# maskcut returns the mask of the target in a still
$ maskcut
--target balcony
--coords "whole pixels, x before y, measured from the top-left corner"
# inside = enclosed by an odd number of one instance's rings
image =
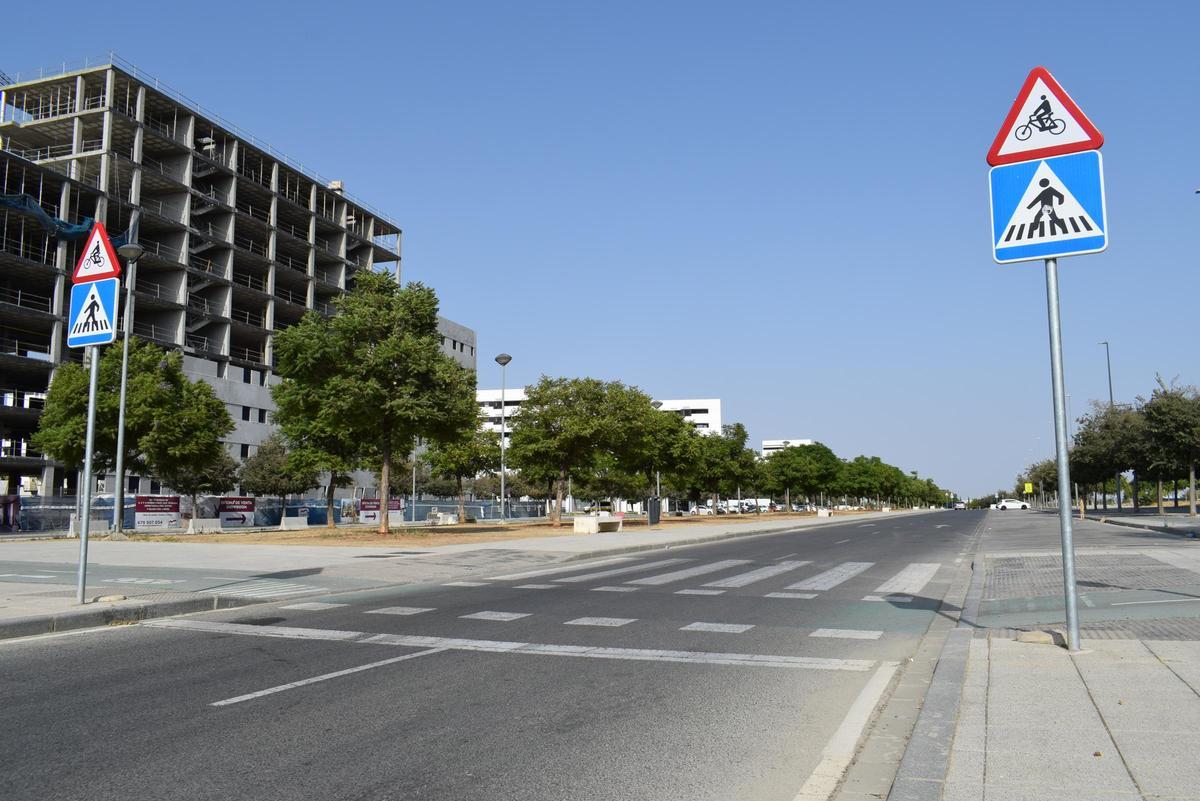
[[[262,292],[266,292],[266,279],[262,277],[244,273],[234,272],[231,280],[236,284],[250,288]]]
[[[223,266],[218,264],[214,261],[205,257],[196,255],[192,255],[190,259],[190,266],[198,270],[205,272],[222,279],[226,278],[227,269]]]
[[[0,251],[48,266],[53,267],[55,262],[56,249],[49,238],[43,234],[32,232],[18,238],[6,235],[0,237]]]
[[[44,457],[42,453],[34,448],[27,440],[16,439],[12,440],[4,440],[0,447],[0,458],[11,459],[25,459],[30,460],[43,461]]]
[[[182,250],[152,239],[140,238],[139,243],[144,247],[144,255],[156,256],[164,260],[180,264],[183,262],[182,254]]]
[[[26,290],[0,287],[0,303],[21,307],[47,313],[52,312],[52,299],[48,296],[30,292]]]
[[[207,315],[217,316],[221,316],[222,312],[221,304],[196,295],[189,295],[187,302],[189,308]]]
[[[277,253],[275,259],[276,262],[296,271],[307,274],[307,264],[301,260],[290,257],[281,253]]]
[[[263,352],[261,348],[254,348],[242,346],[231,346],[230,351],[231,358],[260,363],[262,363],[263,357]]]
[[[269,224],[270,220],[270,209],[260,205],[256,206],[246,201],[238,200],[236,204],[237,210],[253,218]]]
[[[277,286],[274,293],[276,297],[300,306],[307,306],[307,298],[305,294]]]
[[[32,340],[21,340],[4,337],[0,337],[0,355],[9,355],[27,358],[39,361],[49,362],[51,358],[51,350],[49,342],[40,342]]]
[[[235,321],[250,326],[260,328],[264,328],[264,314],[260,312],[252,312],[247,310],[234,308],[230,313],[230,318]]]
[[[234,240],[234,245],[241,249],[260,256],[266,257],[267,253],[267,247],[265,243],[258,242],[246,236],[240,235],[235,235]]]
[[[135,320],[132,330],[133,335],[146,339],[164,344],[175,344],[175,339],[176,331],[174,327],[162,326]]]

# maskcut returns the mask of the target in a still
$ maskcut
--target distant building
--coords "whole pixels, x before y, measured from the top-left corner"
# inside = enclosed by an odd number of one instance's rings
[[[813,439],[796,438],[783,440],[778,439],[766,440],[762,440],[761,454],[764,458],[769,456],[773,453],[777,452],[789,447],[815,444]]]

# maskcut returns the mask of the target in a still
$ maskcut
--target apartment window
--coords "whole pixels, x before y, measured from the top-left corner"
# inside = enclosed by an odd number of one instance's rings
[[[248,384],[252,383],[251,375],[253,371],[249,368],[243,368],[243,382]]]
[[[266,409],[258,409],[258,422],[263,424],[267,423],[267,415],[268,413]]]
[[[240,447],[240,457],[244,460],[248,458],[250,454],[250,446],[247,444],[242,444]]]
[[[251,407],[243,406],[242,409],[242,421],[251,421]]]

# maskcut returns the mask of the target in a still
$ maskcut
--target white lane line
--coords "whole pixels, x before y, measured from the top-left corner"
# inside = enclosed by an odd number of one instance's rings
[[[370,610],[366,610],[366,614],[400,615],[405,616],[420,614],[426,612],[434,611],[434,608],[422,608],[414,607],[396,606]]]
[[[494,581],[517,580],[561,572],[568,572],[630,561],[636,558],[627,556],[580,562],[576,562],[569,564],[523,572],[490,577]]]
[[[1113,603],[1109,606],[1128,605],[1157,604],[1168,603],[1195,602],[1200,601],[1200,598],[1189,598],[1185,599],[1154,600],[1148,601],[1124,602]]]
[[[675,558],[646,563],[614,569],[556,579],[556,582],[570,583],[587,581],[646,570],[650,570],[670,565],[682,563],[690,560],[682,558]]]
[[[657,586],[741,565],[750,563],[750,560],[742,560],[730,559],[698,566],[628,581],[627,584]]]
[[[488,582],[472,581],[457,581],[444,583],[441,586],[456,587],[477,587],[488,586]]]
[[[699,622],[695,622],[680,628],[680,631],[695,631],[725,633],[743,633],[753,628],[754,624],[730,624]]]
[[[724,594],[725,590],[715,589],[683,589],[675,592],[675,594],[711,596],[720,595]]]
[[[781,592],[773,592],[765,595],[764,597],[771,598],[798,599],[814,599],[818,597],[818,595],[814,593],[803,593]]]
[[[738,588],[794,570],[811,563],[810,561],[781,561],[776,564],[767,566],[754,570],[705,584],[704,587]]]
[[[876,525],[878,524],[870,523],[869,523],[857,526],[859,528],[871,527]]]
[[[614,627],[620,627],[637,621],[634,619],[615,618],[605,617],[583,617],[572,620],[566,622],[565,625],[589,626]]]
[[[874,660],[711,652],[634,649],[449,638],[416,635],[368,634],[361,632],[294,628],[167,618],[139,622],[142,627],[198,631],[212,633],[317,640],[348,640],[360,644],[384,645],[423,648],[442,648],[471,651],[536,655],[551,655],[623,660],[691,663],[738,666],[867,672],[877,664]],[[99,631],[119,631],[133,627],[118,627]]]
[[[459,616],[461,619],[494,621],[499,622],[508,622],[531,616],[531,613],[498,612],[499,611],[483,611],[481,612]]]
[[[448,650],[444,648],[429,649],[330,673],[320,675],[211,703],[210,706],[218,707],[227,706],[259,698],[265,696],[372,669]]]
[[[0,574],[0,578],[9,577],[31,579],[51,579],[56,577],[53,575],[37,575],[15,574]]]
[[[910,603],[914,600],[912,596],[896,595],[883,596],[877,595],[868,595],[863,597],[862,601],[879,602],[902,603]]]
[[[338,603],[314,602],[299,603],[281,606],[280,609],[310,611],[318,611],[348,606],[348,604]]]
[[[798,555],[798,553],[794,552],[778,557],[777,556],[777,560],[781,560],[789,558],[789,557]]]
[[[840,629],[822,628],[816,630],[809,635],[811,637],[823,638],[854,639],[875,640],[880,638],[883,632],[872,630]]]
[[[873,712],[880,701],[898,667],[896,662],[887,662],[882,664],[869,680],[851,706],[842,722],[822,751],[822,759],[792,801],[827,801],[832,796],[854,756],[858,742]]]
[[[917,595],[938,571],[940,567],[940,563],[911,563],[888,581],[876,588],[875,593],[880,594],[898,594]]]
[[[842,544],[847,543],[851,541],[849,538],[838,541],[834,544]]]
[[[517,589],[532,589],[536,590],[553,589],[561,588],[561,586],[556,584],[525,584],[516,586]]]
[[[869,569],[875,563],[869,562],[845,562],[836,567],[786,587],[787,590],[813,590],[824,591],[829,590]]]
[[[603,586],[592,588],[592,591],[615,592],[625,593],[630,592],[635,592],[638,588],[634,587],[612,586]]]

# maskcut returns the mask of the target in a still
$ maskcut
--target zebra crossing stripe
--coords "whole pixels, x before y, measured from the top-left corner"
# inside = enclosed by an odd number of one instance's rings
[[[219,596],[225,595],[264,598],[300,594],[314,591],[318,588],[306,585],[274,581],[255,581],[209,589],[204,591]]]
[[[817,638],[858,639],[879,639],[882,635],[882,631],[870,630],[842,629],[822,628],[812,632],[809,636]]]
[[[674,558],[619,568],[555,579],[556,582],[571,583],[603,578],[654,569],[685,562],[690,560],[682,558]]]
[[[917,595],[934,576],[940,567],[940,563],[911,563],[888,581],[876,588],[875,594],[884,595],[894,594],[901,595]]]
[[[787,590],[814,590],[823,591],[831,589],[871,568],[875,564],[872,562],[845,562],[836,567],[786,587]]]
[[[734,560],[724,560],[708,564],[634,580],[625,583],[630,584],[656,586],[673,582],[750,563],[750,560]]]
[[[738,588],[785,573],[811,563],[810,561],[783,561],[776,564],[705,584],[704,587]]]

